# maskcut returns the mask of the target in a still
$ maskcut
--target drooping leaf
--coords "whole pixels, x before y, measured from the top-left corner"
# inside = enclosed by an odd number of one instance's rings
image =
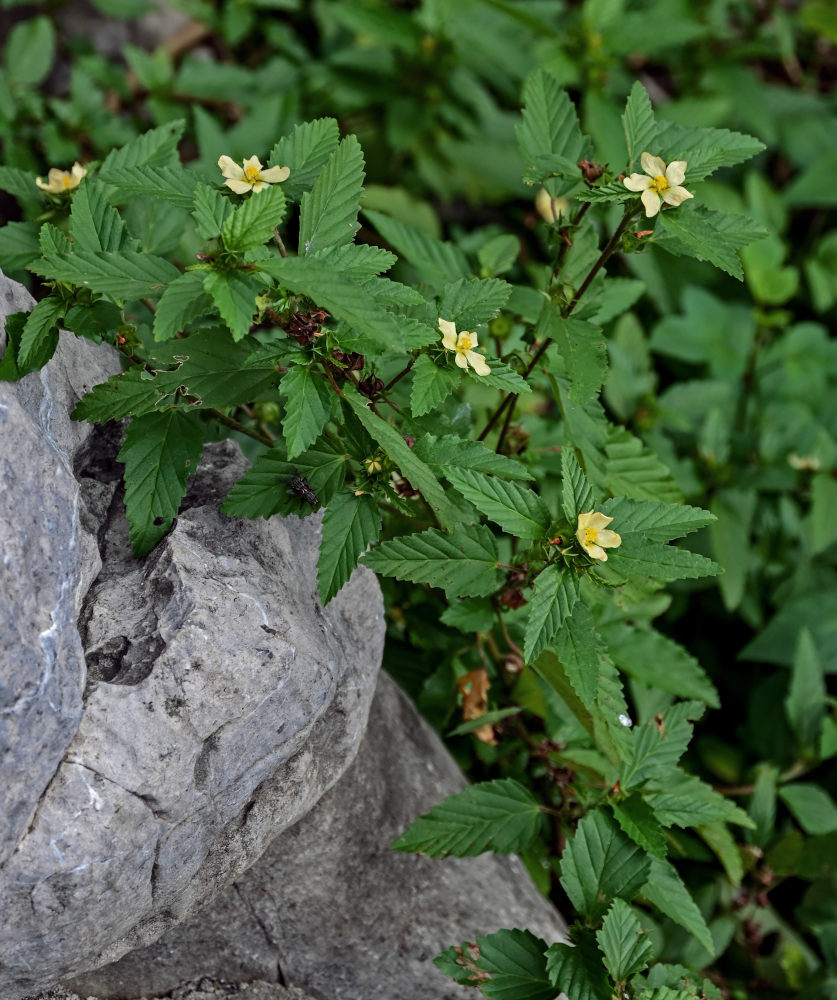
[[[499,854],[517,852],[533,841],[541,829],[542,817],[540,806],[528,790],[514,779],[501,779],[468,786],[461,792],[451,796],[415,821],[391,846],[395,850],[420,853],[433,857],[463,857],[477,855],[489,850]]]
[[[484,514],[507,532],[521,538],[538,539],[544,537],[551,521],[551,516],[544,502],[536,493],[524,486],[468,469],[455,469],[449,468],[446,473],[447,480]]]
[[[283,421],[283,431],[289,460],[307,450],[320,435],[331,411],[331,390],[327,381],[307,366],[295,365],[280,380],[280,393],[285,399],[285,415]]]
[[[322,538],[318,560],[318,589],[323,606],[331,600],[348,580],[356,566],[359,558],[371,543],[377,540],[381,529],[381,515],[373,498],[367,495],[357,496],[348,492],[341,492],[330,501],[324,515],[322,527]]]
[[[301,200],[299,250],[300,255],[307,255],[330,246],[338,246],[352,242],[359,226],[357,219],[365,174],[363,153],[355,136],[347,136],[340,144],[335,152],[331,154],[310,191],[303,194]]]
[[[571,613],[578,598],[578,582],[570,571],[553,563],[545,568],[536,578],[534,594],[529,603],[529,612],[526,625],[524,644],[524,655],[527,663],[534,661],[553,639],[563,623]]]
[[[717,821],[727,821],[751,828],[753,824],[745,812],[732,802],[694,775],[687,774],[679,769],[668,775],[660,790],[646,792],[646,800],[663,826],[675,825],[681,827],[696,826]]]
[[[40,369],[53,356],[58,344],[58,332],[55,327],[45,336],[35,341],[36,345],[26,363],[20,362],[19,353],[23,331],[30,314],[23,312],[17,312],[8,316],[5,323],[6,347],[0,362],[0,380],[16,381],[33,371]]]
[[[654,947],[646,931],[644,931],[634,910],[624,900],[617,898],[613,902],[604,919],[603,925],[596,935],[600,950],[604,956],[604,963],[613,980],[618,983],[627,981],[628,977],[645,969],[653,957]]]
[[[56,335],[59,324],[65,313],[66,303],[59,297],[52,295],[38,302],[28,316],[22,331],[18,352],[18,363],[25,368],[40,352],[46,342]]]

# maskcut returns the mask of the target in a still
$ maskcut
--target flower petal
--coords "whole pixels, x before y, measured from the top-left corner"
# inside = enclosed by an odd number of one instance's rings
[[[594,512],[592,510],[585,513],[581,513],[578,515],[577,528],[577,537],[579,537],[579,541],[581,541],[581,535],[586,528],[591,527],[591,520],[594,516]]]
[[[660,157],[654,156],[647,152],[641,153],[641,164],[643,171],[652,178],[661,175],[665,176],[666,170],[665,162]]]
[[[261,172],[261,179],[268,183],[280,183],[287,179],[290,174],[290,168],[286,166],[275,166]]]
[[[613,518],[605,515],[601,512],[591,512],[588,516],[586,527],[590,527],[599,532],[606,528],[607,525],[612,522]]]
[[[254,193],[256,193],[269,186],[265,182],[259,179],[252,182],[252,189]]]
[[[238,194],[245,194],[252,189],[252,184],[247,181],[235,178],[229,178],[225,180],[225,184],[233,191]]]
[[[491,370],[482,354],[469,349],[465,354],[466,359],[478,376],[483,376],[491,374]]]
[[[651,178],[642,174],[634,173],[623,179],[624,186],[629,190],[635,192],[640,192],[646,190],[651,183]]]
[[[219,156],[218,165],[222,172],[222,175],[226,178],[242,179],[245,175],[243,169],[230,157],[226,155]]]
[[[250,157],[243,160],[243,165],[245,172],[248,168],[255,167],[261,173],[262,169],[262,165],[260,159],[255,155]]]
[[[647,218],[651,218],[657,215],[661,206],[661,200],[658,193],[654,190],[649,188],[642,193],[641,200],[645,209]]]
[[[454,360],[457,366],[463,369],[467,369],[468,363],[465,356],[462,352],[456,351]]]
[[[85,177],[87,173],[86,168],[77,161],[73,164],[71,172],[73,178],[77,178],[79,181]]]
[[[457,341],[456,328],[454,323],[440,318],[438,321],[438,329],[443,333],[442,341],[445,348],[449,350],[455,350]]]
[[[620,546],[622,540],[620,535],[616,532],[609,529],[605,529],[600,531],[599,530],[597,541],[600,546],[607,548],[616,548]]]
[[[665,176],[671,186],[682,184],[685,178],[687,161],[672,161],[668,166],[665,172]]]
[[[693,197],[693,194],[689,192],[684,188],[680,186],[675,186],[666,191],[663,198],[666,204],[676,207],[684,201]]]
[[[45,182],[39,175],[35,181],[38,188],[44,191],[49,191],[49,186],[48,182]]]
[[[592,558],[607,562],[608,558],[606,551],[600,546],[595,544],[588,547],[585,547],[588,555]]]

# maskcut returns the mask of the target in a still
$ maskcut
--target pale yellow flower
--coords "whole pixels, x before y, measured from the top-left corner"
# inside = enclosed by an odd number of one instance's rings
[[[79,183],[87,175],[87,171],[77,160],[70,171],[64,171],[57,168],[50,168],[46,182],[40,177],[36,177],[36,184],[43,191],[50,194],[62,194],[78,187]]]
[[[821,467],[821,463],[818,457],[810,454],[802,455],[792,452],[787,455],[787,462],[793,469],[797,470],[818,471]]]
[[[569,207],[569,201],[565,198],[553,198],[545,188],[541,188],[535,198],[535,208],[544,220],[550,223],[558,222],[561,217],[567,218]]]
[[[641,165],[645,174],[634,173],[624,178],[623,183],[628,190],[641,193],[641,199],[648,218],[656,216],[660,210],[662,203],[675,207],[694,196],[681,186],[685,178],[687,161],[673,161],[667,166],[662,159],[644,151],[641,156]]]
[[[280,183],[286,180],[290,174],[290,167],[275,166],[265,170],[256,155],[242,161],[244,166],[239,166],[232,158],[223,154],[218,161],[218,165],[226,179],[224,184],[237,194],[244,194],[249,191],[258,192],[270,184]]]
[[[439,328],[443,335],[442,340],[444,348],[455,352],[455,362],[458,367],[465,369],[470,365],[478,376],[484,376],[490,374],[490,369],[483,356],[474,350],[478,345],[477,333],[464,331],[457,334],[455,323],[439,318],[438,323]]]
[[[606,527],[613,519],[600,512],[579,513],[576,535],[578,541],[589,557],[603,561],[607,561],[608,557],[604,549],[620,547],[622,539],[620,535]]]

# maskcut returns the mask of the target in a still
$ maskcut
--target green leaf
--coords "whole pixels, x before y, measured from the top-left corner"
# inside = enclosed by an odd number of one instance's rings
[[[52,20],[45,16],[30,17],[14,25],[9,32],[4,47],[5,67],[10,83],[31,87],[42,83],[49,74],[55,56],[56,44],[56,32]]]
[[[684,253],[712,264],[739,280],[743,280],[744,274],[742,264],[737,253],[738,249],[766,235],[766,231],[756,223],[744,217],[709,210],[701,206],[693,207],[687,204],[676,209],[660,213],[658,227],[662,235],[674,238],[674,246],[665,239],[655,239],[656,243],[671,252]]]
[[[810,593],[787,600],[763,630],[738,654],[742,659],[781,664],[789,666],[794,662],[800,628],[804,627],[810,630],[825,670],[830,673],[835,672],[837,661],[837,588],[824,591],[818,588]]]
[[[521,462],[497,453],[482,442],[466,440],[454,435],[444,435],[440,437],[430,434],[426,434],[416,440],[413,450],[414,454],[443,475],[448,467],[461,469],[465,468],[488,474],[495,474],[509,480],[530,480],[534,478]]]
[[[596,935],[600,950],[604,956],[604,963],[612,979],[618,983],[623,983],[631,976],[645,969],[653,958],[654,948],[652,943],[632,907],[621,899],[616,898],[612,904],[604,919],[603,925]]]
[[[329,384],[309,367],[298,365],[293,367],[280,379],[280,394],[286,399],[283,431],[289,460],[307,450],[320,435],[331,411],[331,390]]]
[[[458,331],[471,330],[495,317],[506,303],[512,291],[511,285],[499,279],[493,278],[477,279],[460,279],[445,286],[442,292],[439,308],[439,317],[455,323]]]
[[[226,219],[233,213],[234,209],[231,201],[215,188],[203,183],[198,183],[195,187],[192,208],[192,214],[195,219],[197,235],[203,239],[213,239],[219,237]]]
[[[169,530],[185,493],[188,476],[195,471],[203,446],[202,426],[195,416],[180,409],[170,409],[164,412],[147,414],[133,419],[127,429],[124,443],[117,457],[125,466],[125,503],[134,555],[139,557],[149,552]]]
[[[496,723],[512,715],[518,714],[522,711],[520,707],[515,706],[510,708],[500,709],[489,711],[478,717],[462,723],[445,734],[447,738],[459,735],[466,735],[482,728],[487,725],[492,726]]]
[[[212,299],[204,289],[204,277],[206,272],[198,270],[185,272],[169,284],[158,301],[153,323],[154,339],[158,341],[169,340],[184,330],[189,322],[212,310]]]
[[[28,203],[37,206],[42,204],[42,195],[35,182],[35,176],[32,172],[7,166],[0,165],[0,191],[5,191],[12,195],[24,205]]]
[[[561,883],[576,910],[592,923],[601,918],[614,898],[630,899],[636,895],[648,878],[651,862],[647,855],[621,831],[612,819],[600,808],[586,814],[579,823],[574,835],[567,843],[561,858]]]
[[[345,276],[361,282],[375,277],[390,269],[397,262],[395,255],[380,247],[363,244],[344,244],[346,245],[329,247],[311,254],[312,258],[322,262]],[[423,298],[419,295],[419,300],[423,302]]]
[[[716,689],[697,660],[675,641],[653,629],[632,626],[625,622],[616,621],[602,627],[602,633],[610,652],[620,669],[647,686],[676,694],[682,697],[698,699],[715,708],[721,707]]]
[[[332,118],[322,118],[296,125],[290,134],[280,139],[274,146],[269,158],[269,166],[287,166],[290,170],[290,175],[283,185],[286,198],[290,201],[298,201],[303,192],[309,190],[325,163],[338,146],[339,138],[339,129],[337,121]]]
[[[72,253],[72,245],[66,234],[55,226],[49,223],[45,223],[40,227],[39,242],[41,252],[44,257],[54,257]]]
[[[490,1000],[555,1000],[555,989],[549,978],[546,967],[547,944],[527,930],[499,930],[493,934],[476,938],[480,956],[475,963],[477,970],[490,975],[489,979],[480,978],[479,985],[482,993]]]
[[[553,639],[565,620],[571,613],[578,598],[578,584],[576,578],[567,570],[553,564],[546,567],[536,578],[534,594],[529,603],[529,612],[526,624],[524,647],[524,653],[527,664],[534,661]]]
[[[358,559],[371,543],[377,540],[381,529],[381,515],[373,498],[369,496],[356,496],[352,493],[339,493],[327,506],[322,523],[322,538],[318,563],[318,587],[321,600],[324,606],[331,600],[348,580],[357,565]]]
[[[555,650],[575,691],[588,709],[594,704],[598,688],[600,663],[602,654],[601,643],[596,633],[591,612],[585,604],[579,602],[575,604],[570,615],[564,618],[555,638]]]
[[[567,191],[581,179],[577,163],[586,157],[590,142],[583,137],[575,108],[569,96],[546,70],[538,70],[526,80],[523,92],[522,124],[517,127],[517,140],[526,166],[525,179],[529,182],[540,182],[552,174],[569,178],[570,183],[559,184],[555,179],[549,180],[544,185],[554,198]]]
[[[76,249],[96,251],[110,251],[119,250],[124,247],[127,236],[125,226],[116,209],[107,202],[104,196],[102,186],[85,178],[81,183],[73,197],[70,219],[70,234]]]
[[[39,233],[41,226],[38,222],[13,222],[8,223],[0,228],[0,267],[6,272],[22,269],[39,256]]]
[[[452,243],[440,241],[410,226],[376,211],[365,209],[364,213],[384,239],[395,248],[399,255],[416,269],[421,280],[434,288],[441,288],[457,278],[470,278],[471,270],[464,253]]]
[[[823,668],[812,636],[808,628],[801,628],[792,670],[789,691],[785,701],[785,712],[801,747],[810,754],[814,753],[826,707],[826,689]]]
[[[604,501],[601,510],[613,519],[612,528],[620,533],[624,541],[635,534],[656,542],[666,542],[698,530],[715,521],[715,515],[703,509],[681,504],[669,504],[651,500],[639,500],[626,497],[618,497]]]
[[[29,314],[23,329],[18,350],[18,363],[25,368],[43,348],[44,344],[57,334],[58,326],[64,315],[67,307],[66,302],[56,296],[51,296],[38,302]]]
[[[651,855],[664,859],[667,853],[667,842],[665,832],[650,807],[639,794],[632,794],[619,803],[611,803],[611,808],[620,827],[631,839]]]
[[[148,196],[162,200],[181,208],[192,210],[197,180],[196,176],[178,165],[173,167],[152,165],[134,166],[107,166],[107,159],[99,171],[98,179],[117,189],[119,200],[126,200],[126,196]]]
[[[583,473],[573,449],[568,445],[562,448],[561,457],[562,481],[562,505],[564,513],[571,526],[576,525],[579,514],[592,511],[595,505],[593,490]]]
[[[662,913],[689,932],[710,954],[714,954],[714,946],[711,933],[697,905],[672,864],[658,858],[652,858],[648,878],[640,893]]]
[[[469,469],[455,469],[449,468],[445,474],[449,482],[484,514],[507,532],[520,538],[539,539],[544,537],[551,522],[551,516],[543,500],[529,488]]]
[[[615,572],[633,578],[652,578],[668,581],[680,579],[690,579],[716,575],[723,571],[715,562],[697,553],[667,545],[655,543],[643,543],[637,538],[624,541],[619,548],[611,551],[610,560]]]
[[[430,468],[411,452],[400,433],[368,408],[368,402],[350,384],[344,387],[344,398],[369,435],[378,443],[415,489],[419,490],[442,526],[446,528],[458,527],[459,513],[452,503],[448,500],[440,483]]]
[[[29,269],[43,278],[59,281],[111,295],[120,300],[138,299],[155,295],[168,284],[179,276],[180,271],[163,258],[135,251],[103,252],[77,250],[67,257],[42,259],[31,264]]]
[[[263,290],[263,285],[257,278],[245,272],[233,270],[228,272],[213,271],[206,273],[203,282],[204,288],[210,296],[221,317],[229,328],[235,341],[240,340],[248,334],[257,309],[256,298]]]
[[[571,318],[563,319],[556,313],[550,302],[543,307],[554,314],[550,336],[554,337],[557,349],[562,357],[570,382],[569,396],[573,403],[582,403],[597,394],[607,374],[607,352],[601,329],[588,321]]]
[[[58,332],[55,328],[47,337],[40,340],[37,347],[26,364],[19,363],[19,349],[24,328],[30,314],[23,312],[16,312],[6,318],[5,330],[7,338],[5,351],[0,362],[0,380],[17,381],[26,375],[43,367],[53,355],[58,345]]]
[[[627,792],[640,787],[649,781],[657,779],[663,782],[672,774],[677,775],[676,764],[687,748],[694,729],[688,720],[699,718],[703,710],[703,704],[695,702],[681,702],[665,711],[659,724],[656,719],[634,728],[631,732],[631,752],[622,760],[619,772],[620,789]]]
[[[345,477],[346,455],[340,450],[336,450],[323,441],[292,462],[288,461],[283,440],[277,440],[272,448],[259,455],[254,464],[236,484],[220,508],[223,514],[252,518],[261,517],[267,518],[275,514],[294,514],[303,516],[311,511],[311,507],[290,489],[289,484],[294,476],[304,476],[321,504],[328,505],[341,486]]]
[[[506,272],[513,266],[520,252],[520,241],[517,236],[510,234],[501,234],[490,239],[478,250],[477,254],[481,269],[482,276],[492,276]]]
[[[696,826],[717,821],[727,821],[751,828],[754,824],[740,808],[697,777],[675,769],[662,783],[663,789],[659,791],[649,791],[645,798],[664,827],[675,825],[681,827]]]
[[[421,533],[403,536],[383,543],[362,558],[363,563],[376,572],[399,579],[428,584],[444,589],[449,598],[464,596],[482,596],[495,590],[503,580],[503,574],[497,567],[499,558],[494,537],[490,529],[483,525],[459,526],[454,536],[436,529],[429,529]]]
[[[326,247],[351,243],[359,226],[357,219],[365,174],[363,153],[355,136],[348,136],[340,144],[335,152],[331,154],[325,166],[310,191],[303,194],[301,200],[299,250],[300,255],[313,253]]]
[[[282,188],[278,185],[272,185],[258,192],[254,192],[228,215],[222,226],[222,239],[227,250],[231,252],[240,252],[260,246],[272,238],[274,229],[283,220],[286,204],[285,198]]]
[[[514,779],[502,779],[468,786],[461,792],[449,797],[416,820],[391,846],[395,850],[418,853],[433,857],[463,857],[477,855],[489,850],[499,854],[518,852],[532,842],[539,834],[542,824],[541,808],[529,791]]]
[[[744,873],[741,853],[730,830],[724,823],[717,822],[697,827],[697,832],[719,858],[728,877],[734,886],[740,886]]]
[[[757,771],[753,794],[747,811],[756,826],[750,837],[753,843],[760,847],[764,848],[773,837],[776,818],[777,783],[780,770],[774,765],[763,763],[757,767]]]
[[[552,944],[546,954],[548,974],[555,990],[559,990],[561,994],[574,1000],[612,1000],[613,992],[607,980],[600,953],[596,947],[595,939],[590,931],[582,930],[574,934],[575,946],[559,942]]]
[[[113,169],[118,169],[147,166],[152,167],[172,167],[178,163],[177,146],[185,126],[185,119],[178,119],[148,131],[118,149],[111,151],[102,163],[99,176]]]
[[[324,262],[310,257],[304,258],[289,257],[256,262],[256,266],[264,273],[269,275],[297,294],[307,296],[318,306],[327,310],[334,316],[362,332],[364,336],[374,338],[384,349],[400,345],[401,333],[397,318],[372,299],[361,286],[337,273]]]
[[[412,372],[412,386],[410,404],[413,416],[421,416],[438,407],[461,382],[461,370],[455,367],[437,365],[427,354],[422,354],[417,359]]]
[[[754,137],[724,129],[706,128],[699,129],[669,121],[658,122],[656,138],[658,145],[656,150],[649,150],[655,155],[659,155],[667,164],[674,160],[685,160],[687,164],[686,171],[686,185],[702,180],[718,169],[736,165],[750,158],[765,149],[764,144]]]
[[[196,332],[187,338],[161,345],[147,360],[153,371],[135,367],[96,386],[80,400],[72,414],[73,419],[102,421],[153,412],[159,408],[174,406],[179,398],[189,399],[193,405],[222,408],[251,401],[276,385],[279,376],[270,360],[259,366],[247,364],[248,358],[259,346],[256,340],[248,338],[236,344],[232,342],[225,328]]]
[[[627,174],[639,168],[641,154],[646,151],[651,151],[656,135],[657,127],[653,110],[647,90],[640,82],[635,81],[631,90],[622,119],[622,123],[627,145],[628,157]]]
[[[505,391],[518,394],[532,391],[526,380],[517,372],[509,366],[495,358],[485,358],[486,362],[491,370],[490,375],[478,376],[480,384]]]
[[[817,785],[797,782],[780,788],[779,795],[803,830],[810,835],[822,835],[837,831],[837,805],[825,789]]]

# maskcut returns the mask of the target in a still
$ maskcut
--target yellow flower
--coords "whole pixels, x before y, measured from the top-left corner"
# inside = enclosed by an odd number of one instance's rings
[[[36,177],[36,184],[43,191],[50,194],[61,194],[77,188],[82,178],[86,176],[87,170],[77,160],[70,171],[63,171],[57,168],[50,168],[46,182],[40,177]]]
[[[238,165],[232,158],[223,154],[218,161],[218,165],[226,179],[225,184],[233,191],[238,194],[244,194],[251,190],[257,193],[268,185],[285,181],[291,172],[289,167],[274,166],[268,169],[263,169],[261,162],[255,155],[243,161],[243,167]]]
[[[371,475],[376,474],[382,471],[382,463],[380,457],[376,454],[365,459],[364,464],[367,474]]]
[[[608,557],[605,548],[615,548],[621,545],[621,536],[606,527],[613,519],[600,512],[591,511],[579,514],[576,535],[577,540],[590,558],[607,561]]]
[[[458,334],[454,323],[440,318],[437,323],[443,335],[442,340],[444,348],[455,352],[455,362],[458,367],[466,370],[469,364],[478,376],[484,376],[490,374],[490,369],[482,354],[478,353],[474,350],[478,345],[477,334],[473,332],[463,331]]]
[[[641,154],[641,165],[646,175],[635,173],[623,179],[625,187],[634,192],[642,192],[641,199],[648,218],[656,216],[660,210],[662,203],[675,207],[694,196],[681,185],[685,178],[687,161],[673,161],[667,166],[660,157],[653,156],[647,152]]]
[[[562,217],[566,218],[568,213],[569,203],[566,198],[553,198],[545,188],[541,188],[538,193],[535,199],[535,208],[544,220],[550,223],[558,222]]]

